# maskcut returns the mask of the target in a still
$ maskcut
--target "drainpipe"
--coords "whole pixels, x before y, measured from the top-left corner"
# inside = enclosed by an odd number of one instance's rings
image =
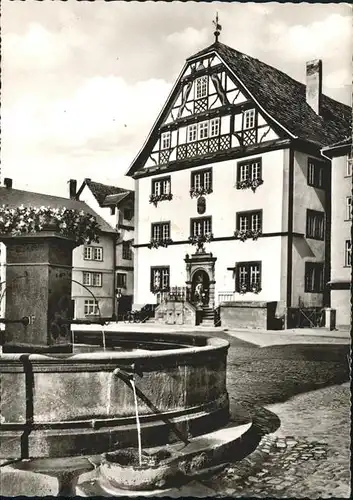
[[[326,215],[325,238],[325,263],[324,278],[325,282],[324,284],[323,305],[325,309],[325,326],[327,326],[327,311],[331,310],[331,291],[327,288],[328,284],[331,279],[331,240],[329,236],[331,233],[331,226],[332,208],[331,204],[332,182],[332,162],[333,158],[328,156],[324,153],[325,148],[322,148],[320,151],[322,157],[323,157],[330,162],[329,179],[329,192],[326,188],[325,199]]]
[[[116,289],[117,285],[116,280],[116,242],[117,236],[115,233],[113,239],[112,237],[113,245],[113,307],[112,316],[113,320],[118,320],[117,316],[118,312],[117,310]]]

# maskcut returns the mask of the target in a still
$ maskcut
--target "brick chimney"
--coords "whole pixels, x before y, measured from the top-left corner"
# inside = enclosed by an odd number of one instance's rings
[[[322,60],[314,60],[306,63],[306,101],[315,112],[316,114],[320,115],[321,108],[322,86]]]
[[[7,189],[12,189],[13,182],[11,178],[4,178],[4,184]]]
[[[69,193],[70,199],[76,199],[77,189],[77,181],[73,179],[70,179],[69,182]]]

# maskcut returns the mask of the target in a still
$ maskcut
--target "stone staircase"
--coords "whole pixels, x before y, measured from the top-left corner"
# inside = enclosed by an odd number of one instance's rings
[[[213,327],[214,325],[214,310],[210,307],[203,307],[203,312],[202,316],[201,325],[204,326]]]

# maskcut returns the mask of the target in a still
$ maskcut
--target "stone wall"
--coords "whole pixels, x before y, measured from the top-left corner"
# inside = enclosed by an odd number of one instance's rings
[[[257,302],[245,301],[243,302],[225,302],[220,304],[220,310],[221,326],[227,328],[243,328],[266,329],[280,329],[282,324],[280,320],[275,317],[277,302]]]

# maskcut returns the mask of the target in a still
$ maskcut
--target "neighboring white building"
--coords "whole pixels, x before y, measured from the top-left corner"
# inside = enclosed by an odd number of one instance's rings
[[[349,137],[322,149],[323,155],[327,156],[332,159],[332,174],[331,197],[332,212],[331,223],[331,280],[329,284],[331,291],[331,306],[336,312],[336,325],[339,327],[350,327],[352,319],[351,293],[352,279],[352,167],[352,138]]]
[[[90,179],[86,178],[76,193],[76,186],[75,181],[71,180],[70,196],[83,201],[88,205],[106,221],[111,226],[116,229],[115,252],[112,258],[112,269],[114,269],[114,281],[112,285],[116,301],[114,314],[122,314],[127,310],[131,309],[133,301],[133,285],[134,263],[133,247],[134,231],[134,192],[130,190],[93,181]],[[78,251],[74,251],[74,266],[82,268],[87,262],[83,263],[79,255]],[[74,293],[80,293],[74,286]]]
[[[339,139],[349,128],[351,112],[350,108],[321,94],[322,71],[321,60],[307,63],[307,87],[274,68],[217,42],[187,60],[143,147],[126,173],[135,179],[135,237],[134,300],[138,303],[156,303],[156,292],[176,287],[189,287],[192,301],[197,284],[201,282],[205,291],[204,309],[209,310],[224,302],[243,303],[234,316],[234,322],[247,317],[250,303],[276,302],[277,316],[286,317],[289,325],[292,312],[325,306],[324,285],[329,276],[329,265],[326,261],[325,245],[328,240],[329,194],[330,163],[322,158],[320,150],[323,145]],[[196,249],[190,245],[189,237],[203,237],[209,233],[213,235],[212,241],[205,244],[206,253],[191,256]]]

